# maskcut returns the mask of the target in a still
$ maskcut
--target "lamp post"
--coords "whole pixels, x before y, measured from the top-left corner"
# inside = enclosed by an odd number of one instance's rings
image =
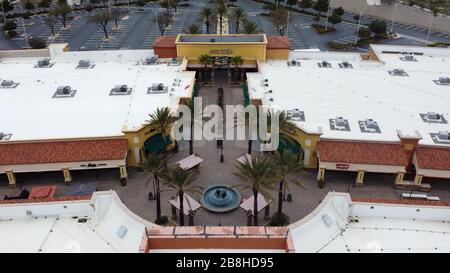
[[[329,17],[329,14],[332,9],[332,2],[331,0],[328,8],[327,13],[326,23],[325,30],[327,30]]]
[[[0,2],[3,14],[4,20],[5,23],[6,21],[6,17],[4,8],[3,3],[4,0],[0,0]]]
[[[394,3],[393,17],[392,19],[390,32],[392,33],[394,28],[395,17],[397,5],[397,2]]]
[[[362,11],[360,11],[358,19],[357,29],[356,31],[356,35],[354,43],[355,46],[357,44],[358,40],[359,31],[361,22],[362,15]]]
[[[427,37],[427,41],[429,41],[429,38],[430,34],[433,21],[434,17],[433,13],[432,15],[431,13],[431,17],[430,24],[428,30]]]

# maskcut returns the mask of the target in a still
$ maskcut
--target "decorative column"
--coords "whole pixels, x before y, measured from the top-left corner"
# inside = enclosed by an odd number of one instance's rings
[[[72,177],[69,169],[67,168],[65,169],[63,169],[64,181],[64,182],[68,184],[69,183],[72,181]]]
[[[398,172],[396,176],[395,183],[396,184],[401,184],[403,182],[404,176],[405,173],[403,172]]]
[[[11,188],[15,188],[16,186],[16,179],[15,175],[12,171],[8,171],[6,172],[8,179],[9,183],[9,187]]]
[[[120,181],[122,186],[126,186],[127,185],[128,177],[127,173],[126,166],[119,166],[120,170]]]
[[[356,181],[356,186],[360,186],[359,187],[363,186],[364,178],[365,171],[363,170],[359,170],[357,173],[356,179],[355,183]]]
[[[416,174],[414,179],[414,183],[417,185],[421,185],[422,179],[423,179],[423,175],[417,174]]]

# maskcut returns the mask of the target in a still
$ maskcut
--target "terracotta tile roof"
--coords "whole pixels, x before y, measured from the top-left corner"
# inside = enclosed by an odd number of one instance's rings
[[[29,203],[33,203],[54,202],[59,202],[74,201],[85,200],[89,200],[91,199],[91,195],[83,195],[79,196],[72,196],[54,197],[50,198],[34,199],[22,199],[4,200],[0,200],[0,205],[5,204],[14,204]]]
[[[290,43],[288,38],[284,36],[267,36],[267,39],[268,43],[266,47],[268,49],[290,49],[291,47]]]
[[[125,159],[127,151],[127,144],[126,139],[121,138],[117,139],[106,139],[84,140],[53,141],[49,142],[15,143],[10,143],[0,144],[0,165],[30,164],[66,162],[89,161]]]
[[[153,44],[153,48],[157,47],[159,48],[163,47],[174,48],[177,46],[175,44],[176,36],[160,36],[155,40]]]
[[[368,142],[333,141],[329,140],[320,140],[318,144],[318,151],[321,161],[329,162],[352,163],[384,165],[406,166],[408,163],[405,152],[401,144],[395,144]]]
[[[375,198],[353,197],[352,196],[352,201],[355,202],[374,203],[395,204],[413,205],[426,206],[447,206],[449,205],[445,202],[441,201],[423,200],[419,200],[407,199],[402,200]]]
[[[426,169],[450,170],[450,148],[442,147],[422,147],[418,146],[420,147],[416,147],[415,152],[418,165],[419,168]]]

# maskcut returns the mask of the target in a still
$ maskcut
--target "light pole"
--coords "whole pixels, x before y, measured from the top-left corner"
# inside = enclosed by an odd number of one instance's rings
[[[6,21],[6,17],[4,8],[3,3],[4,0],[0,0],[0,2],[3,14],[4,20],[5,23]]]
[[[327,30],[328,22],[329,18],[329,14],[332,9],[332,2],[331,0],[327,11],[326,25],[325,30]]]
[[[430,23],[428,30],[427,37],[427,41],[429,41],[429,38],[432,25],[434,16],[435,15],[431,14],[431,18]]]
[[[286,32],[286,36],[288,39],[288,34],[289,20],[290,13],[288,10],[287,15],[287,19]]]
[[[356,31],[356,35],[354,43],[355,46],[357,44],[358,40],[359,31],[361,22],[362,15],[362,11],[360,11],[358,19],[357,29]]]
[[[393,16],[391,26],[390,32],[392,33],[394,28],[395,17],[397,5],[397,2],[395,2],[394,5]]]

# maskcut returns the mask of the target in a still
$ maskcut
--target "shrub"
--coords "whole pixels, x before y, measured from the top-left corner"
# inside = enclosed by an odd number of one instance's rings
[[[17,36],[18,35],[17,31],[13,30],[9,30],[11,31],[7,31],[6,34],[9,38],[12,38]]]
[[[3,27],[4,31],[16,30],[15,29],[17,28],[17,24],[13,21],[6,21],[6,22]]]
[[[34,49],[39,49],[46,48],[46,43],[44,39],[37,37],[32,37],[28,39],[28,44]]]
[[[168,218],[166,215],[162,215],[160,218],[155,220],[154,223],[158,225],[163,225],[167,224],[169,219]]]
[[[360,27],[358,31],[358,37],[362,39],[366,39],[370,37],[370,30],[366,27]]]
[[[290,224],[290,220],[289,216],[283,213],[282,213],[281,217],[281,221],[278,220],[278,214],[276,211],[271,217],[270,222],[269,220],[268,226],[286,226]]]
[[[326,26],[319,24],[312,24],[312,26],[319,34],[323,34],[331,32],[334,32],[335,30],[335,28],[334,28],[330,26],[329,25],[326,29]]]
[[[346,50],[351,48],[353,46],[350,44],[346,43],[342,43],[334,41],[331,41],[327,43],[328,47],[329,47],[336,50]]]
[[[137,0],[136,3],[137,6],[146,6],[144,5],[148,2],[145,0]]]
[[[316,14],[313,19],[315,21],[320,21],[321,18],[320,15]]]

